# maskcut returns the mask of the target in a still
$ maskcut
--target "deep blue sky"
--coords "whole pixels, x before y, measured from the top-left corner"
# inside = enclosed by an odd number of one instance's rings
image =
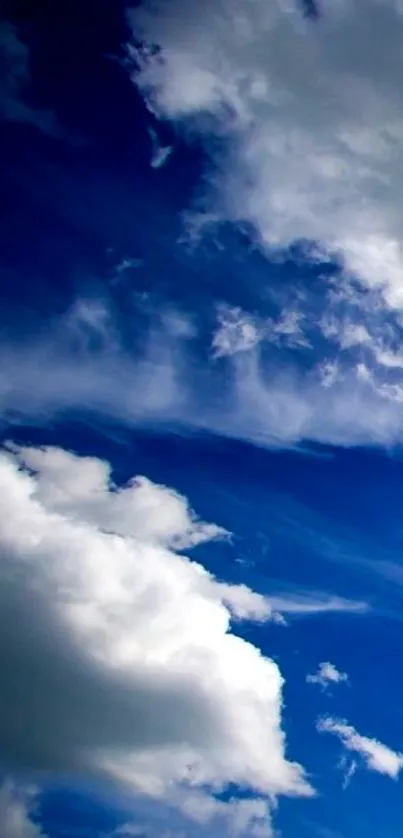
[[[233,534],[229,540],[198,545],[191,554],[222,581],[245,585],[268,597],[341,604],[324,612],[284,614],[287,624],[235,622],[234,630],[277,662],[285,680],[282,723],[292,760],[302,763],[318,795],[310,800],[280,798],[273,822],[284,838],[352,838],[402,835],[401,783],[368,766],[365,756],[347,751],[339,738],[316,731],[317,718],[328,715],[353,726],[360,735],[384,744],[397,754],[403,749],[400,660],[403,652],[401,620],[403,602],[401,488],[403,478],[401,405],[397,393],[402,365],[381,363],[380,350],[399,353],[402,314],[358,275],[347,276],[335,254],[313,258],[303,228],[290,247],[267,248],[252,217],[222,217],[192,238],[189,213],[208,213],[206,196],[220,180],[220,165],[232,140],[205,114],[199,120],[151,110],[147,92],[131,80],[125,46],[134,39],[123,2],[87,0],[14,2],[2,3],[4,68],[0,154],[2,162],[2,214],[0,230],[1,439],[37,446],[50,445],[109,461],[118,485],[139,474],[182,493],[203,521],[213,521]],[[210,830],[181,820],[174,808],[162,816],[150,801],[71,771],[38,777],[28,766],[29,780],[40,786],[33,820],[48,838],[106,838],[128,820],[147,836],[161,830],[161,817],[169,836]],[[251,324],[261,337],[249,346],[218,350],[213,337],[229,317]],[[350,679],[325,690],[305,679],[328,660]],[[161,145],[173,148],[163,167],[152,167],[151,128]],[[320,27],[322,11],[309,3],[297,10],[305,27]],[[13,37],[26,46],[26,78],[20,78],[14,51],[9,48]],[[371,333],[362,346],[339,336],[353,324]],[[324,365],[336,365],[345,375],[325,388]],[[304,327],[279,328],[297,309]],[[345,790],[342,781],[354,757],[357,769]],[[179,383],[173,393],[163,390],[173,369]],[[348,602],[365,604],[366,611],[350,612]],[[25,838],[25,833],[9,833],[6,838]]]

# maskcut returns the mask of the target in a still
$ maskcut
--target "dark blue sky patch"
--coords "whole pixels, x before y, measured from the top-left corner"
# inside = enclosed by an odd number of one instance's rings
[[[320,7],[319,0],[301,0],[301,3],[305,17],[313,21],[319,20],[320,15]]]

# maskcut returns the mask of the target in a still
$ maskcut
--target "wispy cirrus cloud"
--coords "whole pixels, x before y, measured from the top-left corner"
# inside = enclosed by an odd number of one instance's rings
[[[333,734],[337,736],[346,750],[356,754],[360,758],[362,763],[370,770],[387,776],[392,779],[396,780],[403,767],[403,754],[396,751],[385,745],[378,740],[363,736],[356,731],[354,727],[340,720],[327,717],[318,721],[317,728],[319,732],[325,732]]]
[[[0,341],[0,390],[3,420],[27,417],[34,421],[68,412],[79,413],[91,412],[117,419],[128,426],[149,425],[214,433],[245,440],[262,446],[291,447],[303,441],[339,445],[394,445],[403,439],[401,408],[403,384],[394,378],[395,370],[385,376],[370,363],[372,349],[365,347],[366,356],[335,352],[331,344],[327,344],[328,361],[318,360],[318,346],[315,352],[305,346],[285,347],[287,354],[279,356],[277,338],[284,349],[283,337],[276,332],[274,348],[272,331],[266,336],[246,318],[224,325],[216,350],[216,357],[196,356],[197,330],[179,311],[177,318],[160,311],[145,337],[128,346],[107,304],[100,300],[78,299],[64,316],[54,319],[42,333],[16,341]],[[299,361],[299,352],[304,353],[304,364]],[[321,353],[326,352],[322,338]],[[306,336],[312,344],[312,332]]]

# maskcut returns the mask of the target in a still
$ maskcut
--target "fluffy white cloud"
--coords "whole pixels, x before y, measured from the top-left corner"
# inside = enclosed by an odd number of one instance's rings
[[[35,792],[30,789],[18,789],[11,784],[13,783],[6,782],[0,788],[0,812],[1,834],[2,838],[46,838],[45,833],[33,821],[31,815],[35,805]]]
[[[199,521],[189,508],[186,499],[167,487],[154,484],[143,476],[138,476],[123,490],[111,491],[110,475],[111,471],[109,464],[96,458],[85,457],[77,458],[62,449],[48,448],[16,447],[9,443],[8,448],[26,468],[36,473],[36,495],[46,507],[76,521],[84,519],[91,525],[105,532],[112,532],[122,536],[130,536],[153,543],[175,548],[185,548],[228,535],[223,528]]]
[[[402,93],[401,89],[403,17],[401,5],[393,0],[321,2],[319,16],[314,21],[304,18],[299,2],[237,0],[229,5],[225,0],[209,0],[192,8],[182,0],[159,0],[136,9],[130,16],[135,35],[145,45],[135,57],[139,70],[134,77],[153,111],[167,119],[186,121],[202,134],[217,133],[226,143],[226,154],[221,143],[219,158],[215,160],[208,216],[252,224],[265,247],[282,248],[302,239],[318,243],[310,252],[311,258],[320,258],[331,251],[339,254],[347,269],[369,287],[383,287],[390,306],[403,305],[403,254],[401,181],[403,141]],[[378,32],[378,48],[373,50],[373,31]]]
[[[318,671],[314,674],[307,674],[306,679],[307,683],[316,684],[320,686],[324,691],[332,684],[336,684],[349,681],[347,673],[339,671],[333,663],[329,662],[323,662],[319,664]]]
[[[259,821],[253,803],[250,814],[235,800],[224,804],[210,795],[232,782],[264,797],[265,813],[269,814],[267,799],[281,794],[308,795],[313,792],[300,765],[285,758],[285,736],[281,727],[282,679],[277,664],[230,630],[231,615],[258,620],[274,616],[270,602],[248,589],[218,582],[200,565],[173,550],[222,534],[221,529],[200,522],[190,511],[185,500],[167,488],[137,479],[120,489],[111,483],[109,466],[93,458],[81,458],[60,449],[11,448],[0,455],[0,583],[0,663],[3,675],[0,696],[0,751],[10,768],[80,770],[105,773],[129,784],[132,789],[178,806],[195,817],[202,812]]]
[[[331,718],[324,718],[319,721],[317,725],[318,732],[326,732],[331,733],[337,736],[347,750],[357,754],[369,770],[389,776],[396,780],[403,767],[403,754],[394,751],[390,748],[377,740],[360,735],[352,726],[343,721]]]

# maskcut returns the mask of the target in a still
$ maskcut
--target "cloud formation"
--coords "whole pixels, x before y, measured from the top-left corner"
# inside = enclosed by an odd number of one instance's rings
[[[276,322],[265,323],[265,332],[238,310],[230,316],[225,308],[225,320],[213,337],[213,358],[195,357],[195,341],[198,337],[184,316],[166,317],[160,312],[142,345],[129,352],[108,304],[101,300],[78,299],[66,313],[49,324],[46,331],[22,342],[0,341],[0,392],[3,422],[11,418],[42,421],[69,411],[79,413],[88,412],[116,419],[128,426],[147,426],[205,431],[248,441],[258,445],[291,447],[302,441],[339,445],[392,445],[403,441],[403,424],[401,410],[403,383],[396,379],[396,368],[375,368],[371,360],[377,342],[351,347],[352,329],[340,319],[335,321],[340,327],[335,340],[333,321],[323,319],[321,327],[328,337],[318,334],[318,316],[315,320],[317,349],[308,357],[299,357],[314,336],[301,331],[301,312],[285,310]],[[348,337],[350,348],[338,347]],[[279,357],[278,347],[287,350]],[[396,331],[394,343],[401,333]]]
[[[359,0],[320,3],[320,14],[313,19],[302,16],[300,3],[291,3],[237,0],[230,8],[224,0],[191,7],[182,0],[158,0],[135,9],[130,17],[137,43],[135,80],[155,114],[186,125],[206,137],[215,133],[221,140],[218,157],[212,159],[211,191],[201,199],[209,216],[251,225],[264,248],[282,250],[298,240],[317,243],[310,251],[311,258],[325,259],[327,254],[338,254],[346,269],[370,288],[382,287],[390,307],[403,305],[403,241],[400,222],[402,210],[400,186],[403,139],[402,94],[399,80],[403,66],[401,47],[403,20],[401,5],[393,0],[363,2]],[[373,50],[373,31],[379,33],[377,51]]]
[[[218,325],[212,337],[212,352],[214,357],[230,356],[238,352],[246,351],[256,346],[261,339],[261,335],[257,326],[252,317],[240,309],[226,306],[220,306],[218,313]]]
[[[345,749],[358,755],[367,769],[390,777],[395,780],[398,778],[399,774],[403,767],[403,754],[395,751],[378,741],[361,735],[350,725],[343,721],[328,717],[318,721],[317,728],[319,732],[326,732],[336,735],[340,740]],[[353,773],[356,767],[353,760],[354,768]]]
[[[207,538],[222,536],[222,530],[199,521],[190,511],[185,499],[168,489],[137,478],[124,487],[113,486],[108,465],[95,459],[78,457],[60,449],[11,448],[0,455],[0,550],[2,555],[0,597],[0,664],[4,678],[0,698],[0,750],[10,769],[82,771],[114,777],[135,791],[180,807],[190,818],[242,816],[246,825],[258,817],[253,807],[249,816],[236,799],[224,803],[213,796],[231,783],[260,796],[268,820],[268,800],[282,794],[307,796],[313,792],[301,766],[287,759],[281,722],[282,678],[277,664],[231,631],[231,616],[260,620],[274,617],[270,604],[253,590],[218,582],[202,566],[175,552]]]
[[[1,832],[2,838],[46,838],[45,834],[39,826],[35,824],[31,817],[35,808],[35,791],[27,788],[15,788],[11,782],[5,782],[0,788],[0,814]]]
[[[114,418],[130,426],[150,424],[212,432],[268,446],[293,446],[302,440],[345,445],[397,443],[403,439],[400,389],[396,383],[380,379],[365,366],[364,358],[357,366],[340,365],[340,373],[323,382],[324,370],[320,364],[302,365],[288,356],[280,364],[278,356],[260,352],[260,346],[234,352],[236,345],[220,340],[219,356],[230,352],[231,357],[217,357],[215,361],[195,363],[192,341],[195,336],[184,326],[179,330],[161,316],[138,352],[131,353],[125,347],[118,327],[104,302],[79,299],[66,314],[50,323],[45,332],[23,342],[0,342],[0,392],[3,422],[9,415],[41,421],[69,410],[81,413],[87,411]]]
[[[348,677],[347,673],[339,671],[333,663],[329,662],[323,662],[319,664],[318,671],[314,674],[307,674],[306,679],[307,683],[316,684],[320,686],[323,690],[327,690],[330,685],[346,682],[348,681]]]
[[[184,421],[213,430],[265,445],[292,445],[302,440],[337,445],[392,445],[402,443],[403,362],[400,349],[402,337],[403,271],[402,201],[399,187],[403,146],[402,93],[397,81],[402,63],[403,14],[399,2],[321,2],[319,14],[303,16],[301,4],[238,0],[230,8],[224,0],[190,10],[184,0],[159,0],[134,9],[129,15],[135,46],[129,47],[134,80],[155,116],[172,121],[185,137],[199,134],[210,157],[210,177],[205,172],[195,209],[192,233],[230,221],[243,227],[270,258],[279,258],[297,243],[306,260],[319,266],[336,258],[342,268],[334,270],[333,287],[329,288],[329,269],[322,281],[324,307],[287,308],[275,320],[223,303],[212,339],[212,358],[227,362],[227,387],[222,411],[183,410]],[[301,357],[285,355],[271,359],[267,346],[302,352]],[[374,55],[372,32],[379,32],[379,45]]]

